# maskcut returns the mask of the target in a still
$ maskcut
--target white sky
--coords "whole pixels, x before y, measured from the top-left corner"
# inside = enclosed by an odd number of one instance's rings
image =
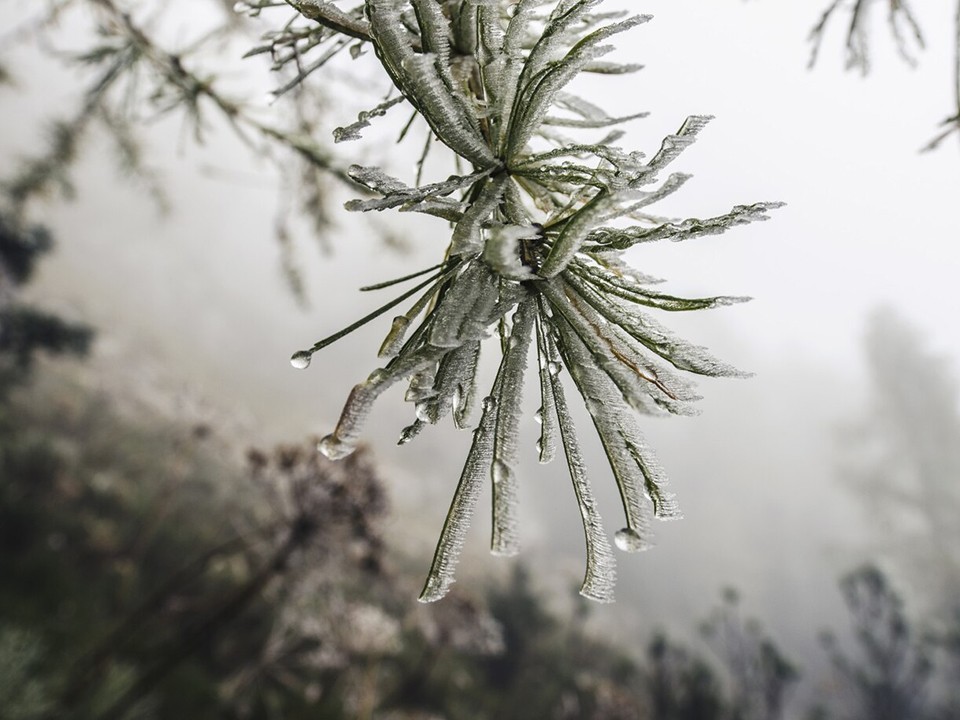
[[[629,53],[645,62],[648,69],[634,80],[636,91],[617,95],[623,106],[651,108],[655,117],[638,125],[637,134],[671,128],[684,113],[709,113],[718,117],[679,165],[691,167],[696,177],[676,198],[677,212],[720,211],[730,204],[775,199],[789,203],[767,224],[702,241],[695,247],[651,253],[665,276],[703,289],[754,295],[754,304],[724,313],[742,340],[767,353],[796,352],[826,365],[849,367],[857,361],[864,314],[879,303],[891,303],[923,328],[935,345],[960,359],[960,302],[955,295],[960,264],[960,140],[953,139],[936,153],[916,153],[934,133],[934,125],[952,112],[952,12],[941,3],[918,3],[929,47],[916,71],[899,62],[882,7],[875,12],[873,42],[874,73],[865,80],[855,73],[842,73],[843,18],[837,18],[813,73],[805,69],[808,50],[805,37],[823,2],[661,0],[637,5],[655,15],[654,22],[635,31]],[[636,263],[646,261],[638,250]]]

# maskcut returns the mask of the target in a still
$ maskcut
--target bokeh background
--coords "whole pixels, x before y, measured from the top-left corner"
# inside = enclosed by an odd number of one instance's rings
[[[348,389],[372,369],[385,324],[375,322],[318,354],[307,372],[291,369],[288,356],[376,307],[379,299],[356,288],[433,265],[446,243],[444,223],[395,215],[362,220],[338,210],[351,192],[329,184],[330,221],[319,237],[308,221],[295,219],[288,242],[277,243],[275,227],[284,192],[278,172],[216,120],[198,146],[174,114],[142,126],[144,164],[155,169],[170,211],[161,213],[143,185],[117,173],[106,137],[91,132],[70,172],[76,197],[52,196],[31,211],[58,241],[16,297],[96,331],[85,360],[41,357],[4,400],[2,547],[0,673],[26,680],[0,687],[25,708],[10,716],[142,717],[556,717],[878,717],[863,698],[908,695],[914,703],[879,702],[891,718],[954,718],[960,572],[960,416],[957,403],[960,156],[955,138],[933,152],[919,153],[953,105],[955,35],[951,10],[930,2],[914,9],[926,41],[915,68],[901,60],[885,21],[886,3],[873,3],[870,76],[843,71],[845,27],[831,24],[816,66],[808,70],[808,33],[824,9],[807,2],[653,0],[631,6],[656,17],[623,40],[617,57],[646,65],[635,77],[592,80],[580,89],[615,115],[649,109],[651,116],[630,126],[624,145],[651,151],[691,113],[717,117],[677,165],[695,178],[658,211],[684,217],[718,215],[734,204],[783,199],[770,221],[679,245],[634,249],[630,261],[682,293],[751,295],[752,303],[671,319],[672,326],[755,376],[747,380],[704,381],[702,415],[643,424],[672,480],[686,518],[657,528],[657,547],[640,556],[619,555],[617,604],[585,607],[571,592],[582,572],[583,550],[576,503],[564,467],[536,465],[534,422],[523,428],[523,554],[514,561],[487,556],[488,514],[476,517],[452,601],[422,609],[415,599],[471,437],[441,425],[404,448],[394,443],[412,414],[399,389],[385,394],[373,413],[357,482],[312,458],[306,437],[330,431]],[[90,17],[79,11],[37,39],[7,38],[0,54],[15,83],[0,89],[0,175],[44,148],[50,120],[72,113],[87,77],[62,57],[90,42]],[[256,579],[287,536],[271,535],[162,597],[141,619],[158,640],[102,642],[112,628],[188,561],[269,511],[290,519],[298,502],[335,516],[286,569],[272,574],[235,615],[212,612]],[[322,133],[348,122],[388,90],[362,58],[342,63],[320,103]],[[336,156],[408,174],[419,153],[418,142],[394,146],[400,115],[381,119],[360,143],[336,146]],[[224,84],[269,111],[270,78],[241,58],[242,44],[217,51]],[[269,664],[271,643],[298,631],[315,643],[310,660],[285,675]],[[614,519],[618,500],[598,443],[584,436],[602,511]],[[220,10],[168,10],[164,32],[176,44]],[[86,676],[27,648],[57,648],[69,660],[106,646]],[[26,436],[56,467],[46,488],[22,456]],[[361,496],[305,499],[298,485],[365,487]],[[33,9],[4,2],[1,25],[15,29]],[[857,635],[857,623],[882,635],[879,661]],[[289,18],[283,10],[253,20],[251,37]],[[156,658],[178,658],[175,669],[146,685]],[[310,588],[287,581],[299,568],[320,576]],[[305,300],[291,289],[284,262],[298,268]],[[715,705],[688,703],[715,681]],[[55,579],[82,559],[82,578]],[[35,708],[24,697],[27,680],[38,682]],[[67,629],[88,616],[97,620],[82,634]],[[436,173],[450,172],[438,151],[429,161]],[[170,628],[180,621],[198,641],[188,642]],[[681,699],[656,701],[657,682]],[[178,548],[165,558],[154,545]]]

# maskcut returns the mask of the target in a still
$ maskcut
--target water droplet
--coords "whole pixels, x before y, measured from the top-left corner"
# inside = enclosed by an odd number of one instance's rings
[[[547,367],[548,373],[552,376],[557,376],[560,372],[562,368],[561,364],[554,361],[549,361]]]
[[[649,544],[641,537],[639,533],[631,528],[624,528],[616,532],[614,539],[616,546],[622,551],[632,553],[643,551],[649,548]]]
[[[299,351],[292,356],[290,360],[292,366],[297,369],[305,369],[309,367],[311,362],[312,354],[307,351]]]
[[[248,6],[246,2],[241,1],[235,3],[233,7],[233,12],[238,13],[243,13],[248,10]]]
[[[492,412],[496,407],[496,400],[492,396],[488,396],[484,398],[482,404],[482,408],[483,412]]]
[[[318,444],[318,450],[326,457],[331,460],[339,460],[349,455],[354,451],[354,447],[339,440],[334,433],[323,438]]]
[[[361,54],[363,50],[361,42],[356,44],[352,45],[349,49],[350,54],[352,59],[357,59]]]
[[[535,413],[534,418],[535,422],[542,425],[543,423],[543,409],[541,406]]]

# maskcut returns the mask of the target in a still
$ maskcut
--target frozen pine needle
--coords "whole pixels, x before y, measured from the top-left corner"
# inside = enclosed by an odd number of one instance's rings
[[[537,455],[546,464],[562,447],[582,520],[588,558],[581,594],[604,603],[613,599],[614,555],[591,488],[564,389],[566,374],[580,395],[602,444],[623,503],[624,521],[613,537],[616,548],[631,553],[650,547],[652,520],[678,518],[681,512],[667,486],[665,472],[640,431],[637,414],[694,414],[697,397],[690,375],[741,377],[741,372],[669,331],[654,315],[722,307],[747,299],[727,296],[684,298],[651,289],[657,280],[633,269],[621,258],[624,251],[649,242],[692,240],[765,219],[780,203],[742,204],[719,216],[678,221],[651,215],[649,208],[681,190],[689,175],[666,171],[707,126],[710,116],[690,116],[649,155],[616,147],[617,126],[645,117],[645,111],[617,117],[569,91],[570,82],[583,72],[622,73],[638,68],[601,59],[614,49],[607,41],[650,20],[650,16],[599,12],[603,0],[366,0],[364,15],[340,16],[326,3],[302,6],[326,10],[308,14],[333,33],[345,33],[368,44],[400,94],[337,131],[337,140],[355,139],[360,130],[402,99],[410,103],[433,137],[450,150],[462,170],[434,183],[411,186],[375,167],[352,166],[349,175],[375,196],[347,203],[348,210],[365,212],[392,209],[435,216],[451,224],[450,241],[443,263],[363,290],[379,290],[429,276],[376,311],[293,357],[292,364],[305,369],[315,351],[421,293],[393,322],[380,352],[386,363],[353,389],[336,428],[319,446],[330,458],[344,457],[355,448],[374,400],[389,386],[406,379],[415,417],[399,436],[404,445],[449,414],[458,428],[467,427],[475,396],[481,345],[496,346],[502,355],[494,385],[482,403],[482,411],[420,600],[435,601],[447,594],[481,490],[489,482],[493,500],[492,552],[513,555],[521,544],[517,516],[519,443],[523,388],[533,344],[539,396]],[[587,137],[567,140],[560,132],[583,132]]]

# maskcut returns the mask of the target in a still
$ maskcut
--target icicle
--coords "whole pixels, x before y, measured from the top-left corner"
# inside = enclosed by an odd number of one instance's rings
[[[508,24],[503,43],[502,65],[495,70],[497,89],[493,96],[492,115],[495,131],[494,145],[500,156],[505,152],[509,137],[508,133],[521,74],[524,68],[523,45],[527,35],[527,29],[538,7],[543,3],[538,0],[522,0],[514,7],[515,11]]]
[[[625,406],[622,398],[610,377],[596,367],[589,349],[561,318],[554,318],[564,342],[560,349],[587,407],[599,435],[619,488],[629,529],[642,540],[629,544],[634,551],[648,547],[650,508],[657,517],[679,517],[679,510],[673,497],[666,489],[666,475],[655,455],[648,446],[632,415]]]
[[[475,374],[476,344],[467,343],[445,355],[438,368],[433,386],[433,395],[424,406],[424,415],[423,420],[432,424],[438,423],[453,407],[458,390]]]
[[[647,168],[648,174],[654,174],[670,163],[695,141],[698,134],[714,117],[710,116],[693,115],[687,118],[676,134],[666,136],[663,140],[659,151],[651,160]]]
[[[360,131],[370,126],[370,119],[385,115],[388,110],[406,99],[401,95],[379,104],[370,110],[359,112],[357,121],[348,126],[336,128],[333,132],[334,142],[337,143],[360,139]]]
[[[645,313],[622,307],[610,300],[609,293],[593,287],[572,275],[568,280],[600,315],[624,330],[635,340],[670,363],[678,369],[706,376],[719,377],[745,377],[749,375],[718,359],[705,348],[688,342],[671,333]]]
[[[601,602],[612,602],[616,575],[614,556],[606,536],[585,470],[584,463],[580,452],[575,428],[567,407],[562,386],[557,376],[551,376],[551,383],[556,405],[558,423],[570,474],[574,487],[583,523],[586,545],[587,558],[585,576],[580,591],[583,596]]]
[[[649,20],[651,16],[635,16],[624,21],[610,25],[595,31],[575,44],[563,59],[548,66],[540,73],[539,64],[544,61],[539,52],[542,44],[548,47],[554,44],[551,40],[544,41],[548,36],[545,30],[544,37],[530,53],[519,82],[521,87],[514,104],[514,114],[511,120],[510,140],[505,157],[513,161],[522,152],[559,92],[588,64],[613,48],[598,45],[612,35],[622,32]],[[595,0],[581,0],[577,5],[584,6]]]
[[[403,445],[408,444],[418,436],[424,427],[424,422],[417,418],[413,423],[402,430],[397,445]]]
[[[383,197],[367,200],[350,200],[345,205],[346,210],[362,212],[400,207],[412,207],[419,203],[431,200],[437,201],[450,194],[470,187],[476,182],[490,174],[491,170],[474,173],[465,176],[453,175],[444,181],[416,188],[408,186],[377,168],[354,165],[348,169],[349,176],[359,183],[383,195]],[[457,201],[451,201],[455,207]]]
[[[494,156],[480,132],[476,116],[467,110],[469,102],[457,86],[448,87],[438,73],[435,53],[416,53],[412,46],[412,36],[404,27],[399,4],[391,0],[367,0],[366,8],[370,23],[370,30],[378,56],[398,87],[418,107],[438,138],[477,167],[488,168],[497,164]],[[424,0],[423,6],[428,12],[432,3]],[[432,33],[433,40],[438,42],[438,36]]]
[[[547,464],[555,458],[556,446],[556,411],[552,385],[552,377],[557,374],[551,372],[551,368],[557,364],[551,359],[550,350],[546,336],[549,331],[544,325],[545,321],[540,314],[537,318],[537,344],[541,401],[541,406],[536,414],[541,426],[541,433],[537,445],[540,464]],[[541,313],[544,311],[541,303]]]
[[[562,334],[572,332],[585,344],[594,360],[615,383],[624,397],[636,411],[648,414],[656,414],[665,410],[673,414],[686,415],[697,414],[691,403],[699,399],[692,384],[641,351],[633,340],[616,326],[608,323],[571,285],[564,283],[560,288],[551,283],[542,283],[542,291],[552,306],[555,317],[562,317],[568,325],[556,325]]]
[[[485,402],[480,423],[474,433],[472,443],[456,490],[446,517],[424,587],[419,597],[420,602],[433,602],[445,596],[454,581],[455,570],[482,487],[484,477],[488,474],[493,453],[494,430],[496,422],[496,403],[489,398],[490,402]],[[495,384],[494,393],[498,390]]]
[[[465,337],[475,338],[482,334],[494,319],[493,314],[499,295],[498,284],[494,275],[481,263],[473,262],[452,282],[434,312],[429,338],[430,343],[439,347],[453,348],[461,345]]]
[[[723,215],[705,219],[692,218],[676,223],[665,223],[650,227],[636,226],[624,228],[600,228],[593,231],[587,236],[587,242],[615,249],[623,250],[639,243],[654,242],[663,240],[677,242],[700,237],[720,234],[732,227],[770,219],[767,212],[784,206],[784,203],[769,202],[735,206],[730,212]]]
[[[335,432],[328,435],[320,441],[318,448],[326,457],[332,460],[341,459],[351,454],[356,448],[362,426],[377,396],[370,381],[354,386],[344,406]]]
[[[426,347],[405,357],[400,356],[385,368],[374,371],[366,381],[355,386],[348,397],[335,430],[320,441],[318,448],[325,456],[333,460],[341,459],[354,452],[359,441],[362,428],[377,397],[396,382],[415,373],[424,367],[436,362],[445,353],[443,349]]]
[[[393,319],[391,328],[384,340],[378,352],[378,357],[383,358],[389,358],[394,356],[398,353],[410,324],[410,319],[405,316],[398,316]]]
[[[517,440],[522,409],[522,390],[527,358],[533,325],[535,305],[533,298],[529,297],[526,301],[520,303],[514,316],[512,329],[498,374],[499,392],[497,396],[497,412],[494,451],[491,472],[493,483],[493,518],[491,550],[495,555],[516,555],[519,545],[517,533],[518,492],[515,468],[517,461]]]
[[[477,390],[477,380],[476,375],[478,370],[481,345],[478,341],[469,345],[471,352],[468,362],[464,367],[464,380],[458,384],[454,405],[454,422],[459,429],[465,429],[469,427],[471,413],[476,400]]]

